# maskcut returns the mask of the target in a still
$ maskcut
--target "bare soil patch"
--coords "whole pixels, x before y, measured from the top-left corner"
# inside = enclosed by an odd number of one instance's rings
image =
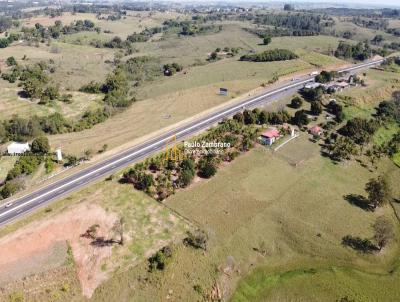
[[[34,274],[53,267],[62,265],[66,259],[67,243],[71,247],[78,276],[85,296],[90,297],[95,289],[106,277],[106,273],[101,270],[102,260],[111,256],[112,246],[96,247],[88,239],[80,236],[92,225],[99,224],[97,236],[111,237],[110,233],[116,220],[116,215],[108,213],[98,205],[92,204],[78,204],[72,209],[56,215],[44,221],[34,222],[15,232],[0,239],[0,281],[9,282],[25,275]]]

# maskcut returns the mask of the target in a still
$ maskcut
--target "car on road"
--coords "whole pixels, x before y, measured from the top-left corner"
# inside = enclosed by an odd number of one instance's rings
[[[5,208],[7,208],[11,207],[13,203],[11,202],[9,202],[5,204]]]

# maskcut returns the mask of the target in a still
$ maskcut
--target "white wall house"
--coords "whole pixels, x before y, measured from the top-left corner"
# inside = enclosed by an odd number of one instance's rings
[[[17,155],[22,154],[28,151],[30,151],[30,147],[28,143],[22,143],[12,142],[11,144],[7,146],[7,153],[11,155]]]

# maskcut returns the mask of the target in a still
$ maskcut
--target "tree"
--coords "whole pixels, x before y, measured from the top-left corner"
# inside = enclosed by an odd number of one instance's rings
[[[218,53],[214,51],[215,52],[211,52],[210,56],[209,54],[209,59],[210,61],[214,61],[218,59]]]
[[[242,124],[244,123],[244,117],[242,112],[240,112],[236,113],[233,117],[233,119]]]
[[[46,154],[50,152],[50,146],[47,137],[43,136],[39,136],[33,140],[31,146],[31,150],[33,153],[42,154]]]
[[[120,245],[124,245],[124,227],[125,221],[123,217],[122,217],[117,221],[116,221],[113,227],[114,232],[118,234],[119,238],[118,244],[119,243]]]
[[[294,97],[291,101],[290,106],[291,107],[295,109],[297,109],[301,107],[303,103],[302,99],[299,97],[298,96]]]
[[[315,77],[315,81],[319,83],[327,83],[333,80],[335,76],[335,72],[332,71],[330,72],[323,70],[320,74]]]
[[[309,117],[308,119],[306,112],[304,110],[300,110],[296,112],[294,117],[292,119],[292,123],[299,126],[300,127],[308,124],[309,122]]]
[[[290,4],[284,4],[284,11],[291,11],[295,10],[294,6]]]
[[[9,66],[13,66],[17,65],[17,63],[14,57],[12,56],[10,57],[8,57],[6,61],[6,64]]]
[[[357,154],[357,147],[355,143],[350,139],[349,138],[340,136],[335,142],[328,147],[329,152],[331,159],[338,161],[351,159],[351,156]]]
[[[247,125],[251,124],[255,124],[257,120],[257,118],[255,114],[251,111],[249,110],[245,110],[243,113],[244,119],[244,123]]]
[[[188,237],[184,239],[184,243],[193,247],[197,249],[200,249],[207,250],[207,245],[208,237],[206,233],[204,231],[200,230],[196,230],[195,232],[188,232]]]
[[[210,160],[205,159],[199,163],[200,167],[200,175],[205,178],[209,178],[215,175],[217,171],[217,170],[214,163]]]
[[[374,238],[377,243],[379,250],[380,250],[386,246],[394,237],[393,225],[392,224],[389,220],[382,216],[379,216],[373,226],[375,233]]]
[[[321,102],[317,101],[315,101],[311,103],[311,112],[312,114],[317,116],[321,114],[322,112],[322,107]]]
[[[368,183],[366,184],[365,189],[368,194],[368,201],[372,208],[374,209],[387,203],[390,201],[391,195],[389,184],[387,182],[382,176],[377,177],[379,178],[374,179],[370,179]]]
[[[265,36],[263,39],[263,44],[266,45],[270,44],[272,40],[273,39],[269,36]]]
[[[178,178],[178,182],[181,187],[185,187],[189,185],[192,181],[195,175],[196,170],[195,169],[195,163],[193,160],[189,159],[185,159],[181,162],[180,166],[181,170]]]

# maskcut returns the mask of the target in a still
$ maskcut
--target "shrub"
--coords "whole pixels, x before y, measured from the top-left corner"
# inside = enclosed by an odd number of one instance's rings
[[[193,233],[189,231],[187,234],[188,236],[184,239],[184,243],[197,249],[200,249],[207,250],[207,244],[208,238],[207,234],[203,231],[199,230],[194,231]]]

